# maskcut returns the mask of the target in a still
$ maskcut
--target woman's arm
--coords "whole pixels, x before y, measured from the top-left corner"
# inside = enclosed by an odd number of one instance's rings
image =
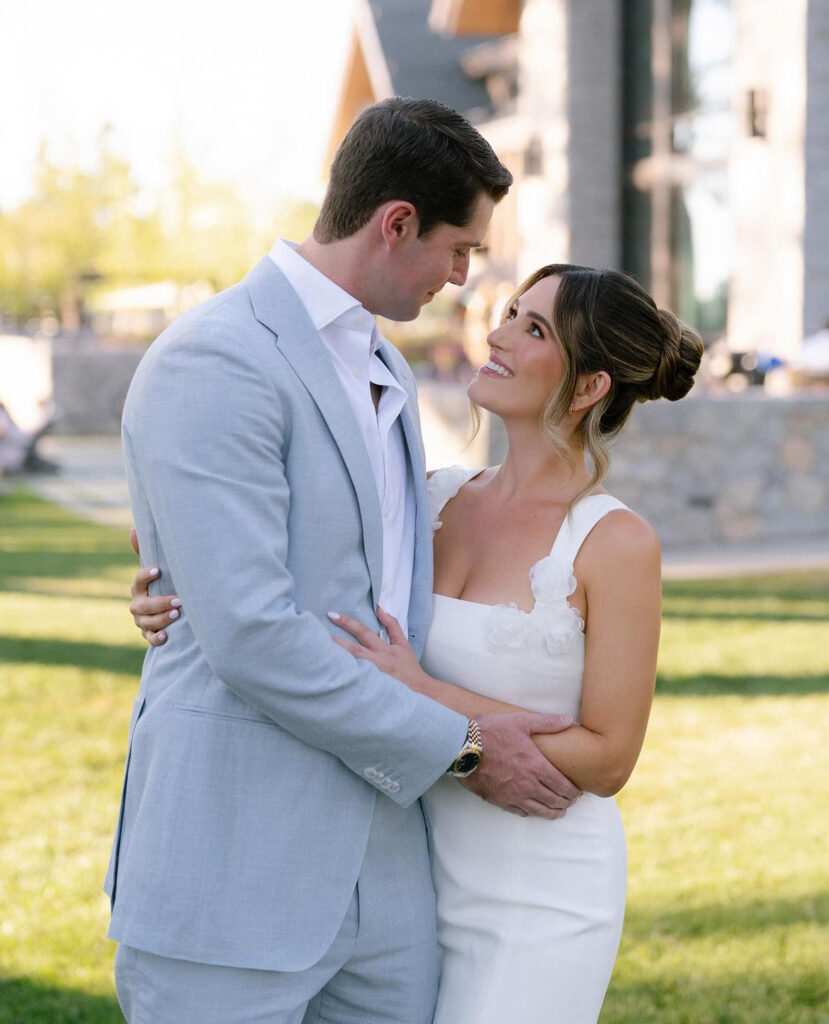
[[[634,768],[643,743],[653,697],[661,615],[661,557],[658,537],[650,525],[632,513],[619,511],[598,522],[576,560],[576,573],[584,585],[587,605],[586,650],[580,725],[560,735],[535,737],[544,754],[562,771],[585,790],[604,796],[611,796],[623,788]]]
[[[548,759],[581,789],[603,796],[613,795],[624,785],[633,770],[643,742],[653,694],[660,621],[661,591],[660,553],[658,539],[650,526],[634,514],[620,511],[605,518],[593,530],[577,559],[576,572],[584,587],[587,604],[586,655],[580,724],[557,734],[535,734],[535,741]],[[390,636],[389,646],[364,626],[344,616],[333,619],[362,643],[337,639],[357,657],[368,658],[389,674],[395,675],[412,688],[469,717],[518,710],[512,706],[431,677],[421,669],[394,619],[383,612],[379,616]]]
[[[130,589],[131,599],[129,609],[139,630],[151,646],[161,646],[167,641],[165,627],[180,617],[182,611],[181,602],[176,595],[163,595],[149,596],[149,585],[160,578],[161,574],[159,567],[141,568],[136,574]],[[132,527],[130,531],[130,543],[136,555],[140,555],[136,528]]]

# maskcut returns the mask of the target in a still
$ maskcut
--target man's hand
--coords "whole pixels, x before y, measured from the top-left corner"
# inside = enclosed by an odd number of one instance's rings
[[[556,819],[562,816],[575,799],[581,795],[581,791],[548,761],[532,740],[532,733],[554,733],[568,728],[572,723],[570,716],[523,713],[476,715],[482,733],[483,757],[478,769],[467,778],[458,781],[472,792],[507,811],[520,815]]]

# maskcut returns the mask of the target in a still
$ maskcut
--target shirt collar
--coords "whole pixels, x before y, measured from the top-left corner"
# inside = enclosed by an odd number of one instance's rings
[[[318,332],[334,323],[370,336],[370,352],[374,355],[382,340],[377,330],[373,316],[357,300],[301,256],[297,251],[297,244],[283,239],[278,239],[274,244],[269,255],[274,264],[280,269],[299,296]]]

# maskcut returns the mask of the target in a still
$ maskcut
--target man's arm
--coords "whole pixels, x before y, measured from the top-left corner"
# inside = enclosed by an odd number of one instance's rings
[[[378,786],[403,805],[412,802],[444,771],[464,741],[466,719],[412,692],[371,666],[359,665],[331,642],[329,627],[294,603],[294,581],[288,569],[290,490],[282,458],[292,430],[257,345],[244,346],[224,329],[200,323],[172,341],[150,351],[132,386],[124,415],[124,449],[142,553],[173,582],[187,611],[187,622],[212,672],[240,698],[304,742],[335,754],[351,769],[374,784],[373,771],[394,780],[394,790]]]
[[[137,377],[125,410],[124,442],[142,550],[148,563],[157,565],[178,590],[191,628],[213,672],[244,700],[301,739],[335,754],[361,776],[379,764],[401,787],[389,796],[405,804],[420,795],[452,763],[465,738],[467,719],[406,688],[372,666],[357,662],[330,642],[331,633],[316,616],[298,610],[293,601],[294,582],[287,568],[289,493],[282,452],[290,433],[275,388],[261,366],[222,332],[195,345],[184,341],[158,353]],[[508,736],[488,743],[487,771],[510,791],[493,802],[526,802],[526,811],[556,816],[577,792],[535,749],[524,720],[497,723]],[[553,731],[567,724],[555,715],[534,717],[535,731]]]

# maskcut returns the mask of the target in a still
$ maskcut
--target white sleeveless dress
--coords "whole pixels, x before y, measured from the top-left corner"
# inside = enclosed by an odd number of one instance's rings
[[[424,798],[433,833],[441,970],[435,1024],[594,1024],[597,1020],[617,952],[623,921],[626,883],[626,848],[622,824],[614,799],[585,794],[557,821],[511,815],[485,802],[449,778],[434,785]],[[482,694],[542,712],[568,713],[579,720],[585,647],[582,621],[566,599],[574,591],[573,561],[585,537],[604,514],[626,506],[608,495],[593,495],[580,500],[562,526],[550,554],[530,570],[535,606],[530,614],[511,606],[491,606],[435,594],[433,617],[422,662],[429,674]],[[477,471],[452,467],[435,472],[428,482],[435,529],[441,509]]]

